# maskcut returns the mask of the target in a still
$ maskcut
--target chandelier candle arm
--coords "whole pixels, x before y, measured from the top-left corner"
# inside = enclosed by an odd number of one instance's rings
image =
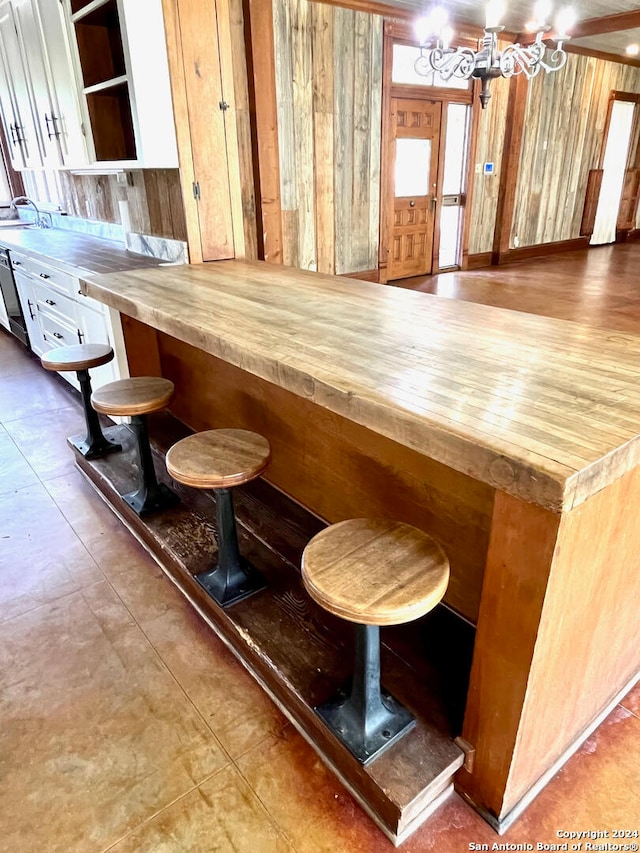
[[[449,25],[446,11],[441,6],[434,6],[416,25],[421,54],[415,62],[415,71],[422,76],[438,75],[444,82],[454,77],[466,79],[477,78],[482,82],[480,97],[482,108],[486,107],[491,96],[489,86],[491,80],[501,76],[507,78],[523,73],[527,79],[533,78],[542,70],[548,73],[558,71],[566,65],[567,55],[562,43],[570,38],[567,31],[575,21],[575,15],[569,7],[561,9],[556,18],[555,35],[550,39],[556,43],[555,49],[548,49],[543,40],[544,35],[550,28],[546,22],[551,14],[551,0],[539,0],[535,7],[533,20],[527,27],[537,31],[535,39],[531,45],[510,44],[498,50],[498,35],[505,29],[499,23],[504,5],[502,0],[490,0],[486,7],[486,24],[483,37],[479,42],[477,51],[467,47],[449,48],[454,33]]]

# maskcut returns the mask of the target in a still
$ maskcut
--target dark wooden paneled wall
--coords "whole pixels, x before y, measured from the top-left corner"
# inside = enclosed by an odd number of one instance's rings
[[[338,274],[377,268],[379,230],[382,61],[382,17],[302,0],[274,0],[274,37],[284,264]]]

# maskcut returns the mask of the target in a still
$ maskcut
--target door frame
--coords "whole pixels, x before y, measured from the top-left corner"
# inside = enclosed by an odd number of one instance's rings
[[[467,90],[399,84],[392,83],[393,44],[403,44],[417,47],[417,42],[412,25],[407,22],[386,20],[384,24],[383,51],[381,162],[380,225],[378,262],[380,283],[388,282],[388,262],[392,224],[393,206],[391,195],[392,177],[392,165],[387,154],[393,133],[391,110],[391,101],[394,97],[443,103],[440,131],[438,172],[436,194],[441,199],[447,122],[447,107],[449,103],[459,103],[471,106],[471,122],[465,178],[461,249],[460,260],[467,255],[469,237],[468,212],[471,206],[473,182],[472,178],[472,164],[475,160],[479,119],[476,94],[478,81],[474,81]],[[440,215],[441,205],[437,204],[435,211],[431,275],[439,272]],[[475,47],[477,42],[472,39],[460,39],[458,43]]]

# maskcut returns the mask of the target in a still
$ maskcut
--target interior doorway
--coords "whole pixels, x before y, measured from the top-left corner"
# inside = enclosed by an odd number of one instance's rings
[[[392,132],[388,152],[391,183],[389,190],[392,201],[390,205],[388,277],[394,279],[430,273],[432,268],[439,154],[441,115],[442,103],[393,97],[391,104]]]

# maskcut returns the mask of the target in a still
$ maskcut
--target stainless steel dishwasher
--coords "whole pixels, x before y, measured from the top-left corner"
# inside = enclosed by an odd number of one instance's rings
[[[28,347],[29,341],[25,321],[21,308],[16,287],[8,250],[0,246],[0,286],[1,296],[6,310],[10,331]]]

